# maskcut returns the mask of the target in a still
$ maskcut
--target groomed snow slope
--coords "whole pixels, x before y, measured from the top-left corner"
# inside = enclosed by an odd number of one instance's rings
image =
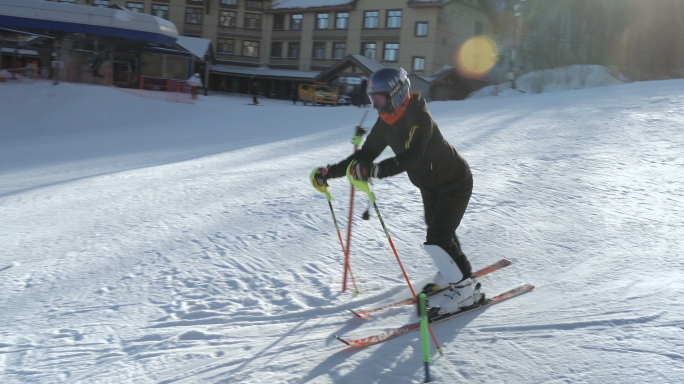
[[[356,199],[351,262],[362,296],[341,292],[342,255],[325,199],[307,184],[311,168],[341,159],[351,152],[350,136],[362,113],[357,107],[297,107],[286,101],[264,100],[264,107],[247,106],[248,99],[214,96],[189,106],[137,98],[113,89],[72,85],[2,85],[0,92],[0,383],[419,383],[423,373],[417,332],[367,349],[350,349],[333,339],[334,334],[363,336],[412,321],[414,308],[397,308],[364,324],[345,309],[377,306],[408,293],[375,214],[368,222],[358,219],[368,199]],[[476,187],[459,234],[474,267],[479,267],[506,256],[515,265],[481,280],[486,292],[496,293],[526,281],[537,286],[534,292],[433,328],[447,355],[432,365],[433,378],[439,383],[684,383],[684,186],[684,81],[666,81],[512,98],[430,103],[429,107],[448,141],[472,164]],[[420,194],[403,175],[374,183],[378,204],[411,279],[418,282],[435,270],[421,246],[424,236]],[[346,227],[349,188],[346,180],[332,182],[333,201],[341,227]]]

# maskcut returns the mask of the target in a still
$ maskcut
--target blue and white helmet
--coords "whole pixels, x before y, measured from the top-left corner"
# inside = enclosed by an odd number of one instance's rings
[[[373,73],[370,78],[367,85],[367,93],[374,108],[378,110],[378,113],[392,113],[404,103],[409,95],[410,84],[406,71],[402,68],[399,69],[388,67],[379,70]]]

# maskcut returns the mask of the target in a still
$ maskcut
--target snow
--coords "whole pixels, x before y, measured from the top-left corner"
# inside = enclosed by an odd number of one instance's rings
[[[233,65],[215,64],[210,67],[211,71],[233,74],[239,74],[252,76],[271,77],[285,77],[299,79],[314,79],[319,75],[321,71],[287,69],[283,69],[264,67],[249,67]]]
[[[332,6],[348,5],[349,4],[354,3],[355,0],[276,0],[270,9],[280,9],[303,8],[314,8]]]
[[[363,336],[413,321],[414,308],[397,308],[366,322],[353,317],[346,309],[374,307],[407,296],[407,289],[375,214],[368,222],[358,219],[368,201],[357,193],[350,263],[362,294],[340,293],[343,257],[325,198],[307,184],[311,168],[344,158],[351,150],[350,137],[363,112],[354,107],[293,106],[289,101],[262,99],[263,107],[248,106],[248,97],[204,96],[193,106],[139,98],[111,88],[66,84],[0,83],[0,312],[0,383],[420,383],[423,375],[418,332],[365,349],[348,349],[332,335]],[[472,165],[476,188],[458,235],[475,269],[504,257],[515,264],[480,280],[485,291],[492,295],[526,281],[537,289],[505,303],[432,327],[447,355],[430,365],[435,383],[684,383],[684,258],[684,188],[680,179],[684,171],[684,80],[670,80],[518,97],[429,103],[430,110],[446,137]],[[420,194],[403,175],[374,183],[378,206],[409,276],[415,283],[433,274],[433,267],[421,245],[424,238]],[[330,188],[340,228],[346,228],[349,188],[346,180],[333,180]]]
[[[203,60],[208,51],[211,44],[211,39],[197,38],[190,37],[184,36],[179,36],[177,40],[176,39],[176,44],[180,46],[201,60]]]
[[[372,72],[388,67],[385,64],[378,60],[366,57],[366,56],[354,54],[355,55],[352,55],[357,61],[368,69]]]
[[[495,96],[518,96],[521,92],[534,94],[560,92],[569,90],[584,89],[624,84],[630,81],[614,69],[596,65],[575,65],[566,67],[544,70],[538,70],[520,76],[516,81],[516,90],[510,88],[510,82],[502,84],[485,87],[470,94],[468,98],[477,98]]]

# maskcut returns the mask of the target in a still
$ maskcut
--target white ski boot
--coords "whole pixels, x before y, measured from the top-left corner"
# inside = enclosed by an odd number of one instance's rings
[[[435,292],[443,289],[449,287],[448,281],[442,276],[440,272],[436,272],[438,273],[432,278],[430,283],[427,284],[422,288],[421,293],[429,295]]]
[[[474,281],[470,278],[465,278],[462,272],[453,259],[445,250],[436,245],[424,245],[425,249],[435,262],[439,270],[438,275],[442,277],[450,285],[450,289],[430,299],[429,317],[439,316],[457,311],[461,308],[480,304],[484,299],[484,294],[480,290],[480,284]]]
[[[484,301],[485,295],[480,290],[480,283],[474,282],[471,278],[467,278],[456,284],[451,284],[450,289],[430,300],[430,311],[431,317],[444,315],[450,313],[456,312],[465,307],[469,307]]]

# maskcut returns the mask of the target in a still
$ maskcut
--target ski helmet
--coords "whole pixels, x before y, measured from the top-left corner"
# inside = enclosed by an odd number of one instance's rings
[[[399,69],[388,67],[379,70],[373,73],[368,81],[367,92],[372,105],[380,114],[385,113],[392,113],[404,103],[409,95],[410,84],[406,71],[402,68]]]

